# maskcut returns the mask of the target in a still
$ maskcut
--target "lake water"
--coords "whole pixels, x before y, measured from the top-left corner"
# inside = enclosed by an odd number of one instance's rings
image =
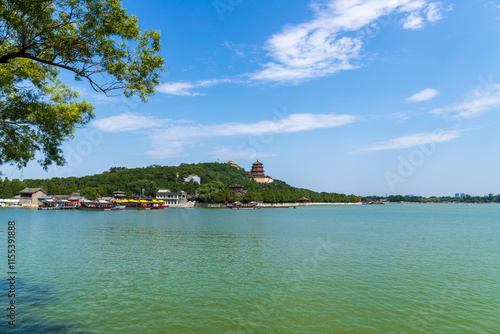
[[[0,295],[1,333],[422,333],[500,333],[500,205],[429,204],[391,204],[366,206],[331,206],[241,211],[218,209],[170,209],[163,211],[84,212],[76,211],[42,211],[22,209],[0,209],[0,252],[3,256],[0,276],[4,290]],[[8,326],[7,225],[8,220],[16,221],[16,330]]]

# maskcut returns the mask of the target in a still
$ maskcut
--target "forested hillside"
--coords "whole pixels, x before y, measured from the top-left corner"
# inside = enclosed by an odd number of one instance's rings
[[[359,202],[359,196],[333,193],[319,193],[309,190],[292,187],[282,181],[276,180],[270,184],[262,184],[249,179],[245,170],[236,168],[223,163],[200,163],[198,164],[182,164],[178,166],[164,166],[154,165],[143,168],[135,168],[113,167],[108,171],[91,176],[44,179],[27,179],[23,181],[7,179],[0,184],[1,198],[10,198],[26,187],[40,187],[52,194],[69,194],[73,192],[79,192],[88,199],[103,196],[112,196],[114,191],[121,190],[128,196],[135,194],[140,194],[142,189],[145,189],[145,195],[154,196],[158,189],[169,189],[173,191],[185,190],[190,195],[200,194],[199,200],[207,202],[223,202],[237,199],[229,189],[230,184],[242,184],[247,192],[243,201],[263,201],[272,203],[281,202],[296,202],[303,196],[314,202]],[[191,174],[196,174],[201,177],[201,186],[192,181],[185,183],[184,179]]]

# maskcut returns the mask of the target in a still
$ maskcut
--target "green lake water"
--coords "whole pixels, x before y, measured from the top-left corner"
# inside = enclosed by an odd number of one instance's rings
[[[433,204],[390,204],[366,206],[331,206],[241,211],[222,209],[170,209],[163,211],[84,212],[78,211],[42,211],[23,209],[0,209],[0,243],[2,292],[0,297],[1,333],[500,333],[500,205]],[[10,219],[16,221],[16,328],[8,327],[7,223]]]

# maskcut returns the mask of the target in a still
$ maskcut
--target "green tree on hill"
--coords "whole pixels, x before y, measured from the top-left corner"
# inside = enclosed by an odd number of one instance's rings
[[[217,181],[213,181],[199,187],[198,192],[202,201],[207,203],[222,202],[226,199],[224,197],[224,192],[225,186],[221,182]]]
[[[41,187],[53,194],[66,190],[66,194],[79,190],[84,196],[88,193],[92,198],[96,196],[112,196],[113,192],[120,189],[129,197],[133,194],[140,194],[143,188],[146,195],[154,196],[159,189],[169,189],[173,192],[183,190],[190,195],[199,194],[200,201],[214,203],[239,200],[247,202],[254,201],[264,201],[269,203],[284,202],[296,202],[301,197],[308,197],[311,201],[322,202],[358,202],[358,196],[332,193],[318,193],[310,190],[295,188],[278,179],[269,184],[262,184],[248,178],[246,172],[225,164],[217,163],[202,163],[198,164],[184,164],[180,166],[150,166],[143,168],[134,168],[126,169],[112,168],[107,172],[101,174],[81,177],[55,178],[48,180],[25,180],[27,187]],[[186,183],[182,177],[177,178],[177,173],[181,175],[198,174],[201,178],[201,185],[191,181]],[[241,184],[247,192],[247,196],[240,196],[228,189],[231,184]]]

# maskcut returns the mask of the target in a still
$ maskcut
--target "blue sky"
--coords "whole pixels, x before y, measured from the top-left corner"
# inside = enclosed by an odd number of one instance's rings
[[[452,195],[456,192],[482,195],[500,192],[499,164],[500,88],[500,1],[365,0],[283,1],[238,0],[202,1],[129,1],[123,3],[128,12],[139,16],[141,28],[161,30],[166,70],[156,94],[146,104],[134,99],[98,95],[82,83],[70,83],[96,105],[96,119],[63,146],[69,165],[44,171],[35,162],[22,170],[2,165],[2,171],[10,178],[47,178],[55,176],[80,176],[102,172],[112,166],[140,167],[155,164],[164,165],[233,160],[248,170],[257,158],[264,164],[266,173],[291,185],[321,191],[351,193],[362,195],[381,194]]]

